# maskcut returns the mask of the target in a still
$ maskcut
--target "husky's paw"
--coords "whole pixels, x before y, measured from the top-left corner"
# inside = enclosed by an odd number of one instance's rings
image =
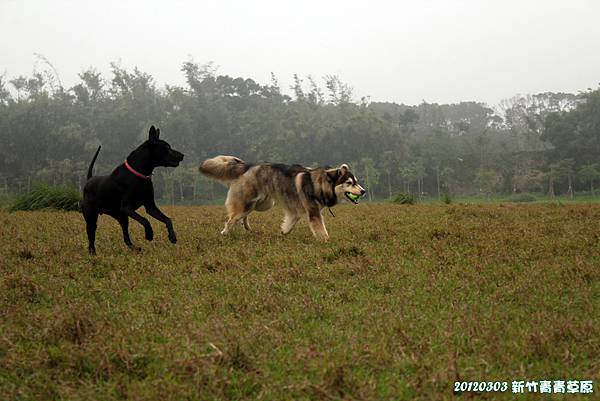
[[[153,230],[151,229],[146,229],[145,232],[145,239],[149,241],[152,241],[154,236],[153,235]]]
[[[329,241],[329,236],[326,234],[317,234],[319,235],[315,235],[315,239],[320,242],[325,243]]]

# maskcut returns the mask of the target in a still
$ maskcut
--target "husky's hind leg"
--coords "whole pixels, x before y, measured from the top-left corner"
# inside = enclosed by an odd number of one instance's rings
[[[233,228],[236,223],[243,219],[245,220],[247,216],[248,212],[244,212],[244,207],[238,207],[238,205],[232,205],[228,207],[228,219],[225,224],[224,228],[221,232],[222,235],[226,235]],[[244,225],[248,224],[244,220]]]
[[[281,227],[281,231],[283,235],[285,235],[292,231],[292,230],[297,222],[299,221],[300,217],[297,213],[291,212],[286,210],[285,213],[283,221]]]
[[[236,214],[230,215],[230,216],[225,224],[224,228],[221,232],[222,236],[228,234],[235,224],[245,217],[245,214],[241,213],[243,214]]]
[[[242,222],[248,231],[250,227],[247,221],[247,216],[254,208],[255,202],[247,202],[244,197],[240,187],[232,185],[229,190],[226,202],[226,206],[228,214],[228,219],[221,233],[223,235],[227,235],[237,222]]]
[[[237,222],[244,217],[244,212],[243,201],[238,186],[234,184],[230,186],[227,196],[225,204],[227,210],[228,218],[222,231],[221,232],[222,235],[226,235]]]
[[[266,197],[266,198],[257,201],[254,207],[254,210],[259,211],[266,211],[270,209],[274,206],[275,201],[271,198],[270,197]]]
[[[245,215],[242,220],[244,228],[248,231],[251,231],[251,228],[248,221],[248,215]]]
[[[245,206],[246,215],[243,217],[241,222],[247,231],[252,231],[248,220],[248,214],[252,211],[256,210],[257,211],[264,211],[268,210],[273,207],[274,201],[270,198],[264,198],[266,199],[261,199],[251,202],[247,203]]]

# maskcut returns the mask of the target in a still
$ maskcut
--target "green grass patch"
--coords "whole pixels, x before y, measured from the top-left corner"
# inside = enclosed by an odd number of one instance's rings
[[[514,194],[505,199],[507,200],[505,201],[519,203],[530,202],[534,202],[538,199],[533,195],[528,193],[520,193],[518,194]]]
[[[75,211],[79,210],[82,197],[79,191],[73,187],[64,186],[58,187],[42,184],[38,184],[28,192],[16,198],[8,210],[13,211],[30,211],[46,209],[51,209],[69,211]]]
[[[409,193],[398,193],[392,200],[393,203],[400,204],[405,204],[412,205],[416,203],[416,199],[415,199],[414,195],[413,195]]]

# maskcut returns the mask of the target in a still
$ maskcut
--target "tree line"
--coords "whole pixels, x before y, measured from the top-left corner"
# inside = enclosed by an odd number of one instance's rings
[[[576,94],[550,92],[509,98],[493,108],[478,102],[451,104],[422,103],[414,106],[355,99],[351,87],[334,74],[320,79],[295,75],[290,90],[282,90],[275,76],[265,85],[251,79],[219,75],[212,64],[203,65],[189,61],[181,64],[187,85],[158,87],[152,76],[136,68],[130,71],[112,63],[108,79],[92,67],[80,73],[78,84],[65,89],[55,71],[44,58],[46,70],[11,79],[0,77],[0,191],[16,193],[27,190],[36,182],[83,187],[86,170],[95,149],[101,143],[102,151],[95,168],[96,174],[108,174],[135,147],[144,140],[151,124],[159,126],[165,139],[186,155],[183,165],[175,169],[159,169],[154,178],[158,198],[166,202],[204,203],[223,197],[224,188],[197,174],[197,163],[216,154],[231,154],[252,162],[266,161],[303,164],[308,166],[348,164],[366,187],[370,199],[387,199],[399,192],[411,193],[417,197],[466,196],[489,196],[527,192],[573,195],[576,191],[594,192],[594,183],[600,176],[600,88]]]

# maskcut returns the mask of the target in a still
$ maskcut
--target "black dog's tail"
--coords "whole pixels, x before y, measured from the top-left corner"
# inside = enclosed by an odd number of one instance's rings
[[[101,146],[99,146],[89,166],[88,171],[87,178],[88,180],[92,177],[93,167],[99,153],[101,148]]]

